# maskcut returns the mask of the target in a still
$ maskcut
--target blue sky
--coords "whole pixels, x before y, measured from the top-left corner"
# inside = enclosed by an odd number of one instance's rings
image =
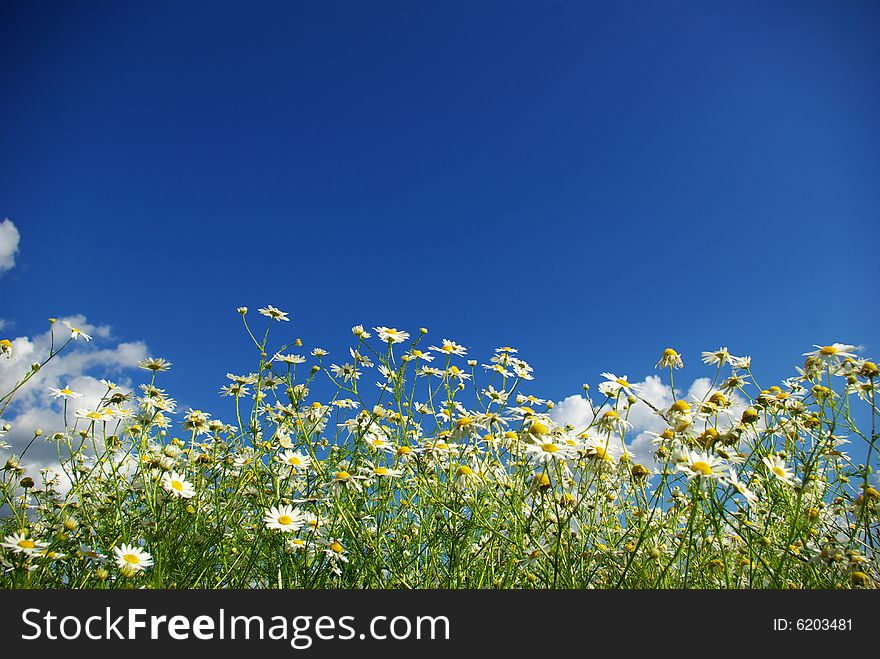
[[[728,345],[734,354],[748,354],[767,381],[787,376],[813,343],[853,342],[877,358],[878,212],[880,208],[880,45],[880,5],[874,2],[508,2],[4,3],[1,11],[0,218],[9,217],[20,235],[14,266],[0,274],[2,334],[31,336],[44,330],[46,317],[82,314],[95,324],[111,324],[115,342],[146,341],[150,353],[175,362],[167,384],[180,400],[211,410],[226,372],[254,368],[235,308],[276,305],[293,317],[279,337],[341,350],[355,323],[431,329],[431,339],[454,338],[483,360],[496,345],[514,345],[536,369],[535,392],[559,400],[608,369],[642,380],[669,344],[695,366],[701,351]]]

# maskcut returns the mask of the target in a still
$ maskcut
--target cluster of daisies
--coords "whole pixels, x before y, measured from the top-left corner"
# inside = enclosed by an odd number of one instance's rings
[[[731,355],[726,347],[702,353],[701,362],[715,374],[705,392],[682,397],[673,382],[685,359],[673,347],[663,350],[655,368],[668,373],[669,385],[658,398],[657,387],[606,371],[594,395],[586,384],[575,418],[528,391],[534,371],[512,346],[498,347],[487,360],[472,359],[466,347],[450,339],[428,341],[426,328],[411,333],[391,327],[351,328],[357,343],[339,357],[318,346],[306,351],[300,339],[273,349],[268,342],[272,324],[291,320],[287,313],[271,305],[257,310],[269,327],[255,332],[245,306],[237,309],[259,358],[255,372],[228,375],[219,393],[232,409],[229,424],[200,409],[181,412],[160,381],[173,364],[158,357],[140,362],[150,379],[132,391],[104,379],[105,393],[91,404],[68,385],[46,392],[63,409],[64,427],[34,434],[58,447],[59,464],[40,470],[39,483],[25,473],[27,452],[2,459],[0,586],[85,587],[553,587],[580,588],[621,587],[876,587],[880,511],[873,429],[878,368],[851,345],[836,343],[809,350],[796,375],[767,389],[759,385],[748,357]],[[68,325],[68,342],[92,339]]]

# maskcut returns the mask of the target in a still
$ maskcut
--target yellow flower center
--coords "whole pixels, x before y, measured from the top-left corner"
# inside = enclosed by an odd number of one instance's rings
[[[437,442],[434,446],[435,449],[444,450],[448,449],[448,445],[444,442]]]
[[[712,470],[709,464],[703,461],[696,461],[690,465],[691,470],[704,476],[708,476],[712,474]]]
[[[832,356],[837,354],[838,350],[835,346],[825,346],[820,348],[819,353],[825,356]]]
[[[124,561],[130,564],[135,565],[140,564],[140,559],[137,555],[132,553],[128,553],[123,556]]]
[[[339,554],[343,553],[344,549],[342,545],[339,542],[335,541],[328,546],[334,552],[338,554]]]
[[[335,476],[337,480],[347,480],[347,479],[351,478],[351,474],[344,470],[340,470],[342,471],[337,472]]]
[[[454,345],[447,344],[443,346],[442,346],[441,350],[446,352],[449,353],[453,352],[455,349]]]
[[[678,400],[670,407],[670,411],[673,412],[684,413],[690,411],[691,407],[686,401],[682,400]]]
[[[771,470],[773,474],[780,478],[785,478],[786,475],[784,469],[778,466],[774,466]]]
[[[300,458],[296,456],[292,456],[288,458],[288,463],[291,465],[295,466],[299,466],[303,463],[302,462]]]
[[[17,542],[18,546],[24,549],[32,549],[36,546],[34,541],[28,539],[24,539]]]
[[[673,358],[678,356],[678,354],[674,349],[670,348],[666,348],[662,353],[662,357],[667,358]]]
[[[70,389],[66,387],[65,388],[60,390],[60,394],[61,393],[65,395],[69,395],[73,393],[74,392]]]
[[[473,470],[469,466],[463,465],[458,468],[457,472],[457,476],[467,476],[473,474]]]
[[[390,473],[389,472],[388,468],[380,466],[374,469],[374,473],[379,476],[386,476]]]
[[[282,515],[278,517],[278,523],[285,526],[289,525],[292,523],[292,519],[290,516],[286,515]]]
[[[625,379],[619,378],[615,380],[616,383],[626,387],[630,386],[630,383]]]
[[[542,445],[542,448],[545,452],[552,453],[559,451],[559,447],[553,443],[546,443]]]
[[[592,447],[593,456],[601,460],[611,461],[611,458],[607,451],[604,447],[597,446]]]
[[[177,491],[182,491],[184,488],[183,484],[180,481],[176,480],[172,480],[171,483],[171,488]]]
[[[412,448],[408,446],[400,446],[398,449],[397,453],[400,455],[407,455],[411,453],[412,452]]]

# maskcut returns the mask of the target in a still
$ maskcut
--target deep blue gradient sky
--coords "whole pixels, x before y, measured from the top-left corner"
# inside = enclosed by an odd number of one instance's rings
[[[536,369],[535,392],[560,399],[608,369],[643,379],[667,345],[677,347],[692,366],[702,351],[728,345],[734,354],[751,354],[758,373],[784,378],[813,343],[851,342],[878,358],[878,247],[880,207],[880,4],[873,2],[283,2],[273,3],[5,2],[0,10],[0,218],[8,216],[22,232],[16,268],[0,276],[0,316],[14,321],[14,335],[43,331],[46,316],[84,313],[91,322],[111,324],[119,340],[145,339],[154,354],[175,362],[172,394],[209,409],[226,372],[253,368],[235,307],[274,305],[292,313],[278,336],[338,350],[349,341],[352,324],[430,327],[432,339],[454,338],[483,360],[495,345],[516,345]]]

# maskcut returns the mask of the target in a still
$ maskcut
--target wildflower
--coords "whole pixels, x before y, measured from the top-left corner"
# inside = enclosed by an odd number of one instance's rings
[[[305,357],[301,355],[293,354],[284,354],[276,353],[270,361],[279,361],[286,364],[291,365],[301,364],[307,361]]]
[[[312,461],[309,456],[300,452],[286,451],[281,454],[276,456],[275,460],[287,466],[293,471],[300,469],[306,469],[311,465]]]
[[[466,348],[453,341],[442,339],[442,347],[430,346],[429,349],[440,353],[444,353],[448,355],[465,356],[467,353]]]
[[[78,399],[83,397],[83,394],[78,393],[70,389],[69,384],[62,389],[60,389],[49,387],[50,392],[53,399],[63,398],[65,399]]]
[[[138,366],[143,369],[155,372],[162,372],[167,371],[172,367],[172,363],[162,358],[145,358],[138,363]]]
[[[734,356],[730,356],[730,363],[733,369],[746,370],[750,369],[751,363],[751,357],[749,356],[738,357]]]
[[[701,353],[702,362],[711,365],[718,364],[719,367],[724,365],[731,357],[728,351],[727,347],[722,347],[714,351],[705,351]]]
[[[331,481],[324,484],[324,487],[331,487],[338,490],[351,489],[358,491],[362,490],[362,485],[361,481],[366,480],[365,476],[358,474],[352,474],[346,466],[342,466],[334,473]]]
[[[687,451],[687,461],[679,465],[679,470],[684,472],[687,476],[688,480],[695,478],[702,479],[719,479],[723,477],[724,473],[722,469],[722,461],[713,455],[706,452],[701,452]]]
[[[683,361],[677,351],[672,348],[666,348],[663,352],[660,359],[655,366],[657,368],[664,368],[669,367],[679,369],[683,367]]]
[[[0,355],[6,355],[10,360],[13,353],[13,346],[11,341],[7,339],[2,339],[0,342]]]
[[[400,343],[410,338],[409,333],[392,328],[381,326],[372,328],[378,333],[378,335],[381,340],[390,344]]]
[[[45,549],[47,545],[44,543],[28,537],[26,531],[14,533],[5,537],[0,545],[1,546],[14,552],[30,556],[35,554]]]
[[[564,461],[573,457],[572,448],[565,444],[556,442],[549,439],[538,440],[536,443],[531,443],[526,446],[527,453],[536,463],[548,463],[556,461]]]
[[[366,340],[372,335],[364,329],[363,325],[357,325],[351,328],[352,334],[362,340]]]
[[[331,568],[334,573],[341,574],[341,571],[337,563],[347,563],[348,559],[346,555],[344,547],[340,540],[332,537],[320,540],[324,548],[323,552],[331,561]]]
[[[273,320],[285,321],[289,321],[288,313],[280,310],[271,305],[267,305],[267,307],[258,309],[259,313]]]
[[[80,409],[75,411],[75,416],[77,418],[94,422],[98,421],[101,422],[109,420],[112,416],[109,410],[105,411],[97,410]]]
[[[793,478],[794,474],[786,465],[785,461],[777,455],[763,456],[762,461],[772,475],[782,481],[789,485],[795,485]]]
[[[299,510],[287,505],[282,505],[277,507],[271,507],[265,511],[264,520],[266,528],[283,532],[290,532],[297,531],[305,525],[307,520],[304,514]]]
[[[639,391],[639,386],[629,382],[626,375],[619,377],[613,373],[605,372],[601,374],[607,380],[599,385],[599,390],[605,395],[609,397],[615,397],[621,390],[629,394]]]
[[[153,565],[153,559],[149,553],[133,545],[127,544],[122,544],[121,546],[112,548],[116,557],[116,564],[124,574],[133,574]]]
[[[858,348],[854,345],[836,343],[824,346],[814,345],[816,350],[802,354],[808,357],[814,357],[826,363],[838,362],[842,358],[855,358]]]
[[[725,479],[729,486],[730,486],[736,491],[744,497],[749,505],[756,503],[759,497],[742,482],[740,481],[736,472],[731,470]]]
[[[607,410],[599,419],[599,427],[608,432],[623,432],[631,428],[633,424],[631,424],[620,416],[616,410]]]
[[[621,457],[622,450],[619,446],[619,442],[612,442],[609,437],[603,437],[599,438],[591,437],[587,439],[582,448],[583,453],[591,459],[606,463],[613,464]]]
[[[186,481],[182,475],[175,471],[164,473],[161,479],[161,485],[165,490],[174,496],[187,499],[193,497],[195,493],[192,483]]]
[[[93,337],[89,335],[80,329],[72,326],[66,319],[63,323],[71,332],[71,338],[76,341],[80,336],[87,342],[91,341]]]
[[[453,364],[446,370],[446,374],[452,379],[453,378],[458,379],[459,382],[462,383],[466,380],[471,379],[471,375],[466,373]]]
[[[378,465],[368,462],[364,470],[365,475],[369,478],[374,477],[378,479],[389,479],[398,478],[403,475],[403,471],[397,469],[393,469],[382,465]]]

